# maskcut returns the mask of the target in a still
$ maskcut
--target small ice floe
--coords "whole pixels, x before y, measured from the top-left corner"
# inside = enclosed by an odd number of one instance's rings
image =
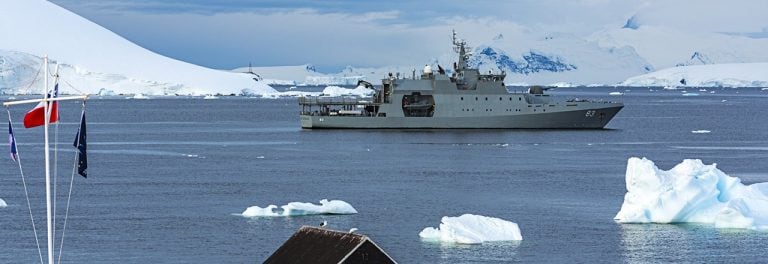
[[[141,93],[138,93],[136,94],[132,97],[128,97],[128,99],[148,99],[150,98]]]
[[[716,164],[706,165],[697,159],[687,159],[669,170],[660,170],[650,159],[632,157],[627,161],[626,180],[627,192],[620,210],[614,218],[618,223],[699,223],[712,224],[717,228],[733,228],[757,230],[768,230],[768,182],[744,185],[739,178],[729,176],[716,168]]]
[[[497,218],[478,215],[465,214],[458,217],[452,217],[444,216],[438,228],[428,227],[423,229],[418,235],[424,240],[431,241],[464,244],[480,244],[484,242],[522,240],[520,229],[516,223]]]
[[[218,99],[218,97],[213,95],[207,95],[203,97],[203,99],[208,100],[214,99]]]
[[[687,93],[682,93],[682,96],[699,96],[699,93],[693,93],[685,92]]]
[[[694,130],[692,131],[691,132],[691,133],[698,134],[704,134],[712,132],[709,130]]]
[[[266,157],[264,156],[257,156],[256,159],[263,159]]]
[[[706,89],[699,89],[699,92],[705,92],[708,90]]]
[[[609,95],[616,96],[624,95],[624,93],[620,92],[610,92]]]
[[[292,202],[282,206],[277,211],[277,205],[270,205],[265,208],[254,206],[248,207],[245,211],[240,214],[244,217],[267,217],[290,216],[316,215],[327,214],[357,214],[357,211],[347,202],[339,200],[330,200],[324,199],[320,201],[320,205],[316,205],[311,203]]]
[[[197,158],[200,156],[196,154],[183,154],[187,157],[193,158]]]
[[[714,89],[713,91],[710,91],[710,94],[714,94],[715,93]]]
[[[720,101],[722,102],[726,102],[728,101],[724,99],[722,100]]]
[[[0,197],[0,208],[7,207],[7,203],[2,199]]]

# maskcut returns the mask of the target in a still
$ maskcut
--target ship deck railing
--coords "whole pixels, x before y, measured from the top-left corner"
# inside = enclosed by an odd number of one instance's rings
[[[298,100],[299,105],[329,105],[327,106],[336,105],[350,105],[377,106],[382,104],[380,103],[376,103],[370,100],[374,98],[352,97],[299,97]]]

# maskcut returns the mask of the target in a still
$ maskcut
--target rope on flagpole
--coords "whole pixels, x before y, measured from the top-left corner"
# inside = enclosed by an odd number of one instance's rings
[[[52,236],[55,242],[56,230],[56,213],[58,197],[57,194],[58,176],[58,141],[60,117],[59,115],[58,106],[56,109],[56,113],[50,113],[48,116],[56,115],[57,119],[54,126],[54,148],[53,183],[53,206],[52,217],[53,221],[52,232]],[[56,70],[54,74],[54,91],[49,91],[50,98],[58,97],[59,67],[57,64]],[[49,103],[49,111],[53,111],[51,106],[55,103]]]
[[[63,227],[62,228],[60,246],[59,252],[58,259],[57,263],[60,264],[63,250],[64,241],[64,237],[67,225],[68,216],[69,208],[72,194],[75,172],[77,167],[78,159],[78,149],[75,153],[75,158],[74,160],[69,189],[69,193],[67,197],[66,207],[65,211]],[[85,107],[85,100],[84,99],[82,105],[82,109],[81,120],[84,115]],[[79,141],[80,137],[78,135],[76,145],[79,145]],[[79,130],[78,133],[82,133]]]
[[[27,204],[33,229],[33,231],[41,264],[43,263],[43,259],[40,245],[36,229],[34,218],[31,207],[27,186],[22,167],[21,162],[21,155],[17,144],[16,154],[17,164],[18,164],[24,189]],[[11,129],[13,128],[11,120],[11,115],[8,106],[6,109],[8,114],[9,122],[11,125]]]
[[[28,91],[37,80],[43,68],[42,65],[41,66],[38,70],[34,77],[30,82],[26,89]],[[44,62],[40,63],[43,64],[44,64]]]

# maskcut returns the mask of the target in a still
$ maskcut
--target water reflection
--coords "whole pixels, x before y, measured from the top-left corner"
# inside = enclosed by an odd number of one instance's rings
[[[498,263],[517,262],[521,261],[519,250],[522,241],[508,241],[486,242],[482,244],[471,245],[451,243],[430,242],[422,241],[422,251],[427,252],[437,252],[438,260],[434,263],[461,263],[469,261],[477,263],[478,262]]]
[[[719,262],[724,261],[742,263],[760,261],[762,253],[768,248],[768,233],[755,231],[734,229],[717,229],[707,224],[620,224],[621,243],[624,250],[623,255],[626,263],[690,262],[698,263]]]

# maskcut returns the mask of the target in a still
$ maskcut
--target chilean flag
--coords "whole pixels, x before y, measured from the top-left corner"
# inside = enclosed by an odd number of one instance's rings
[[[38,126],[44,125],[45,107],[44,102],[40,102],[36,107],[26,113],[23,121],[25,128],[30,128]],[[50,116],[49,123],[54,123],[59,120],[58,109],[58,103],[59,102],[55,101],[50,103],[49,107],[51,112]],[[52,93],[52,96],[49,92],[48,98],[56,98],[58,95],[58,84],[56,84]]]

